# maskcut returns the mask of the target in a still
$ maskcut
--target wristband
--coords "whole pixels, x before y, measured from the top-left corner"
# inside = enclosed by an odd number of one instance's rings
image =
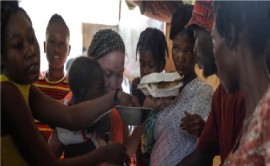
[[[118,99],[117,94],[118,96],[119,91],[121,91],[121,89],[117,89],[114,96],[114,105],[117,105]]]

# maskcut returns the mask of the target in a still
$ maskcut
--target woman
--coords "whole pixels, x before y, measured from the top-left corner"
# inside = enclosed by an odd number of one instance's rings
[[[185,24],[189,21],[193,9],[189,6],[184,5],[174,15],[172,19],[171,33],[170,36],[173,45],[172,52],[174,64],[177,71],[180,75],[184,76],[183,81],[183,85],[178,95],[170,105],[158,112],[154,128],[154,132],[155,144],[154,144],[150,159],[150,164],[156,166],[171,165],[175,165],[195,149],[199,132],[189,133],[184,130],[179,130],[180,120],[186,116],[193,116],[189,114],[197,114],[206,119],[210,110],[212,95],[212,90],[210,86],[206,84],[196,75],[194,67],[196,60],[193,50],[195,40],[193,34],[193,32],[184,28]]]
[[[49,148],[46,142],[37,128],[34,122],[34,118],[38,120],[43,121],[51,125],[76,130],[87,127],[103,114],[117,103],[124,104],[138,105],[137,100],[126,94],[120,91],[111,91],[105,95],[95,100],[83,102],[75,106],[67,107],[49,97],[32,84],[38,79],[39,74],[40,58],[39,48],[32,25],[31,19],[23,9],[18,7],[17,2],[5,2],[1,1],[1,80],[1,116],[2,121],[1,136],[1,163],[4,165],[8,164],[11,165],[95,165],[104,162],[108,162],[116,164],[129,163],[129,158],[125,152],[124,148],[118,144],[109,145],[87,154],[76,158],[72,158],[65,160],[57,160]]]
[[[269,15],[270,7],[270,2],[266,1],[250,1],[246,2],[242,1],[236,2],[219,1],[221,2],[215,2],[215,20],[212,34],[214,47],[214,54],[218,70],[218,73],[222,83],[227,92],[231,93],[240,90],[244,95],[246,108],[245,117],[242,130],[237,141],[233,149],[225,161],[223,165],[270,165],[270,111],[269,107],[270,103],[269,76],[266,63],[270,54],[270,30],[270,19]]]

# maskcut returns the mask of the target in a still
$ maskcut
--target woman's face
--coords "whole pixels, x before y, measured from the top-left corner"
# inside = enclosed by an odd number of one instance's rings
[[[18,83],[23,84],[28,84],[33,82],[37,80],[39,76],[40,58],[40,53],[39,46],[36,39],[35,33],[32,27],[32,25],[29,19],[23,12],[20,11],[16,13],[11,15],[4,30],[5,36],[4,41],[3,55],[1,55],[1,63],[4,67],[2,72],[6,75],[12,80]]]
[[[194,31],[194,36],[196,40],[194,46],[194,52],[196,56],[199,68],[203,69],[203,74],[206,78],[207,77],[213,74],[216,74],[216,66],[213,53],[213,45],[211,35],[211,33],[203,29],[199,28],[196,28],[192,31]]]
[[[113,51],[108,53],[99,59],[98,60],[98,61],[100,65],[103,70],[105,81],[105,90],[107,93],[110,89],[115,90],[120,88],[121,90],[121,86],[123,79],[124,65],[125,57],[125,53],[122,51]]]
[[[139,50],[139,54],[140,70],[141,77],[142,77],[149,74],[156,72],[161,72],[159,67],[158,64],[156,64],[153,56],[151,51],[149,50]]]
[[[173,44],[172,51],[172,55],[174,64],[177,71],[180,75],[186,76],[194,72],[195,58],[195,54],[194,56],[193,49],[194,45],[191,43],[186,34],[177,34],[172,41],[172,46]]]
[[[53,69],[59,69],[63,68],[70,51],[69,38],[68,31],[66,27],[61,23],[51,23],[53,24],[49,25],[48,30],[46,36],[46,42],[44,42],[44,51],[46,54],[47,59],[49,64],[49,67]]]
[[[220,36],[220,35],[216,28],[215,24],[214,22],[213,32],[212,30],[213,46],[213,51],[218,72],[218,75],[220,79],[222,84],[228,93],[229,92],[234,92],[238,90],[238,78],[237,80],[238,74],[237,65],[236,65],[239,61],[238,57],[233,50],[228,47],[225,41],[225,38]]]

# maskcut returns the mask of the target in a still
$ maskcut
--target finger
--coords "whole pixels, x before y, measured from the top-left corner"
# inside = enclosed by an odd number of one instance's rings
[[[197,135],[198,132],[199,134],[199,127],[198,126],[194,126],[194,127],[189,128],[189,133],[194,134],[192,135]]]
[[[141,106],[140,105],[137,98],[132,96],[131,101],[133,106],[137,107]]]
[[[181,119],[181,122],[184,123],[188,122],[188,117],[185,117]]]
[[[184,113],[186,117],[190,117],[191,115],[189,112],[185,111],[184,112]]]
[[[125,157],[123,158],[125,158],[123,162],[123,164],[125,164],[126,166],[130,166],[129,165],[131,162],[130,158],[127,153],[126,155],[125,153]]]

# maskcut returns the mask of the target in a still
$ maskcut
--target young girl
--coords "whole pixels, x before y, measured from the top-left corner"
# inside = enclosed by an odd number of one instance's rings
[[[137,100],[121,91],[111,90],[105,95],[95,100],[84,102],[74,106],[68,107],[54,100],[43,93],[31,83],[37,80],[39,75],[40,57],[39,48],[32,25],[31,20],[25,11],[21,8],[19,8],[17,2],[5,2],[1,1],[1,80],[1,108],[2,118],[1,144],[2,146],[1,161],[3,165],[9,164],[10,165],[94,165],[104,162],[108,162],[116,164],[125,163],[129,163],[129,158],[126,154],[124,149],[121,145],[117,144],[106,146],[95,151],[79,157],[62,160],[57,160],[49,148],[46,142],[38,130],[34,121],[34,118],[38,120],[43,121],[51,125],[76,130],[87,127],[97,119],[101,115],[114,106],[116,102],[123,105],[138,105]]]
[[[50,19],[46,29],[46,40],[44,43],[44,51],[46,55],[48,63],[48,70],[40,72],[39,80],[34,83],[42,92],[57,100],[60,100],[64,98],[70,90],[69,91],[68,81],[66,76],[64,72],[64,65],[68,56],[70,52],[71,47],[69,44],[70,37],[70,33],[69,28],[64,20],[61,15],[54,14]],[[46,140],[48,140],[53,130],[46,124],[37,121],[38,128],[44,136]]]
[[[166,57],[168,57],[168,52],[166,39],[164,33],[157,29],[153,28],[146,28],[140,35],[137,45],[136,51],[139,55],[140,69],[140,76],[143,77],[146,75],[153,73],[159,73],[163,71],[165,67],[166,61]],[[144,127],[138,127],[134,129],[134,130],[127,144],[129,154],[132,155],[137,148],[139,147],[137,154],[137,165],[149,165],[149,153],[145,156],[141,156],[141,150],[139,145],[140,143],[140,138]],[[145,104],[144,103],[145,97],[141,90],[137,89],[137,87],[140,82],[140,78],[137,78],[132,81],[132,88],[131,90],[133,95],[137,97],[141,105]],[[152,114],[149,118],[154,120],[156,114]]]
[[[153,28],[146,28],[140,35],[138,43],[137,42],[136,55],[138,52],[139,56],[140,68],[140,77],[156,72],[161,72],[164,70],[166,62],[166,55],[168,58],[168,52],[166,40],[165,36],[160,30]],[[138,91],[137,86],[140,82],[140,78],[137,78],[132,81],[132,88],[131,90],[132,94],[138,98],[141,105],[143,105],[143,104],[145,97],[143,93],[139,90]]]
[[[110,120],[108,116],[104,116],[94,124],[90,127],[86,129],[78,131],[72,131],[56,127],[58,128],[54,131],[49,141],[49,144],[58,158],[60,157],[64,150],[64,158],[78,156],[94,150],[106,144],[106,139],[104,135],[109,130],[110,126]],[[71,100],[64,100],[64,105],[74,105],[82,102],[87,100],[91,100],[101,96],[105,94],[104,80],[103,73],[99,64],[95,61],[83,56],[75,59],[70,69],[69,74],[69,84],[73,95]]]

